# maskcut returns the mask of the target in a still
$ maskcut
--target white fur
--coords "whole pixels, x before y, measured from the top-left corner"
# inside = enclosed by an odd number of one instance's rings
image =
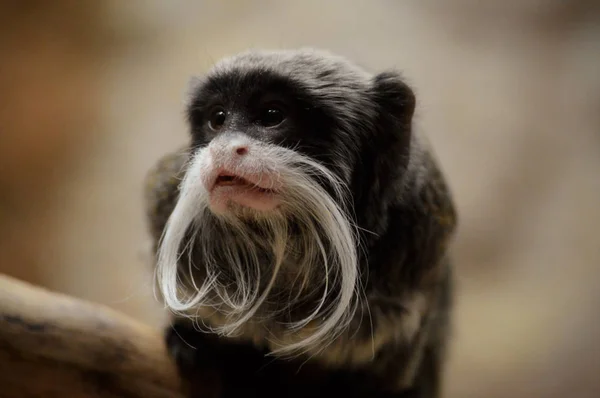
[[[356,311],[359,296],[356,231],[343,209],[348,196],[346,185],[323,165],[292,150],[240,137],[223,136],[214,139],[209,146],[198,150],[191,161],[181,185],[180,198],[167,224],[159,247],[157,274],[160,289],[166,304],[172,311],[188,316],[193,309],[212,307],[227,320],[220,325],[208,325],[211,330],[224,335],[233,335],[249,322],[263,322],[266,327],[279,314],[287,310],[313,286],[307,286],[307,282],[315,282],[308,276],[320,266],[325,270],[325,277],[320,281],[323,294],[313,312],[286,325],[282,334],[276,326],[269,330],[275,340],[275,354],[287,354],[321,347],[329,343],[345,329]],[[250,149],[242,168],[276,174],[282,202],[280,209],[267,213],[259,213],[250,209],[237,208],[226,214],[214,214],[209,207],[209,195],[203,183],[220,160],[214,158],[214,148],[221,148],[237,139],[245,139]],[[193,287],[193,294],[182,287],[178,266],[202,267],[205,274],[203,280],[186,281]],[[260,242],[243,220],[252,217],[268,237]],[[290,236],[287,220],[290,213],[301,223],[300,238]],[[192,256],[181,257],[190,245],[201,251],[204,264],[192,264]],[[335,198],[331,197],[315,180],[315,175],[326,180],[335,188]],[[280,281],[282,268],[297,274],[296,279],[290,283]],[[273,297],[274,286],[289,292],[287,298]],[[272,264],[261,264],[261,256],[266,250],[272,254]],[[268,303],[272,309],[274,302],[278,304],[270,315],[260,311]],[[222,270],[226,270],[236,283],[227,283]],[[189,231],[193,231],[193,240],[186,241]],[[216,263],[219,255],[226,263]],[[325,236],[328,242],[322,241],[321,236]],[[291,250],[301,254],[292,255]]]

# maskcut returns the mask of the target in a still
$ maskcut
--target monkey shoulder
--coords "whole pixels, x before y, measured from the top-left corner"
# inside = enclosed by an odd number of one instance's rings
[[[408,172],[410,176],[411,180],[409,191],[412,195],[409,205],[421,216],[417,221],[426,222],[432,222],[436,223],[451,234],[454,232],[457,222],[457,213],[453,196],[448,182],[448,178],[441,167],[439,160],[431,145],[423,134],[418,134],[416,140],[417,144],[413,151],[414,162],[410,165]]]
[[[176,204],[179,194],[179,185],[185,172],[184,168],[189,158],[189,153],[185,150],[181,150],[167,154],[161,157],[148,172],[144,181],[144,203],[146,216],[152,237],[156,242],[160,237],[168,219]]]

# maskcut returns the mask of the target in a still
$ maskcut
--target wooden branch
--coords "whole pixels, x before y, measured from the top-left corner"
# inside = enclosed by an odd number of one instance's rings
[[[149,327],[105,307],[42,289],[8,277],[0,275],[0,397],[7,398],[50,397],[89,398],[106,398],[110,397],[131,398],[183,398],[181,387],[173,364],[168,357],[161,334]]]

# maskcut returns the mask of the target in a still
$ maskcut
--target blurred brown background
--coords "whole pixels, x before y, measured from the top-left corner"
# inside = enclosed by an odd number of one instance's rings
[[[251,47],[317,46],[341,53],[374,70],[400,67],[419,95],[418,123],[428,133],[454,189],[462,220],[455,248],[459,292],[452,359],[447,377],[447,397],[600,397],[600,2],[579,0],[431,1],[200,1],[29,1],[0,2],[0,271],[64,292],[105,304],[159,327],[164,315],[152,295],[146,231],[141,206],[142,177],[157,157],[186,141],[182,104],[189,76],[204,72],[217,58]]]

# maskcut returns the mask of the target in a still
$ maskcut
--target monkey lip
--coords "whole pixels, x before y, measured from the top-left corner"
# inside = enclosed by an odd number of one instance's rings
[[[265,175],[240,175],[221,170],[217,173],[209,190],[211,206],[216,211],[223,212],[227,210],[232,202],[242,206],[252,208],[256,210],[265,211],[273,210],[279,203],[275,186],[272,179]]]

